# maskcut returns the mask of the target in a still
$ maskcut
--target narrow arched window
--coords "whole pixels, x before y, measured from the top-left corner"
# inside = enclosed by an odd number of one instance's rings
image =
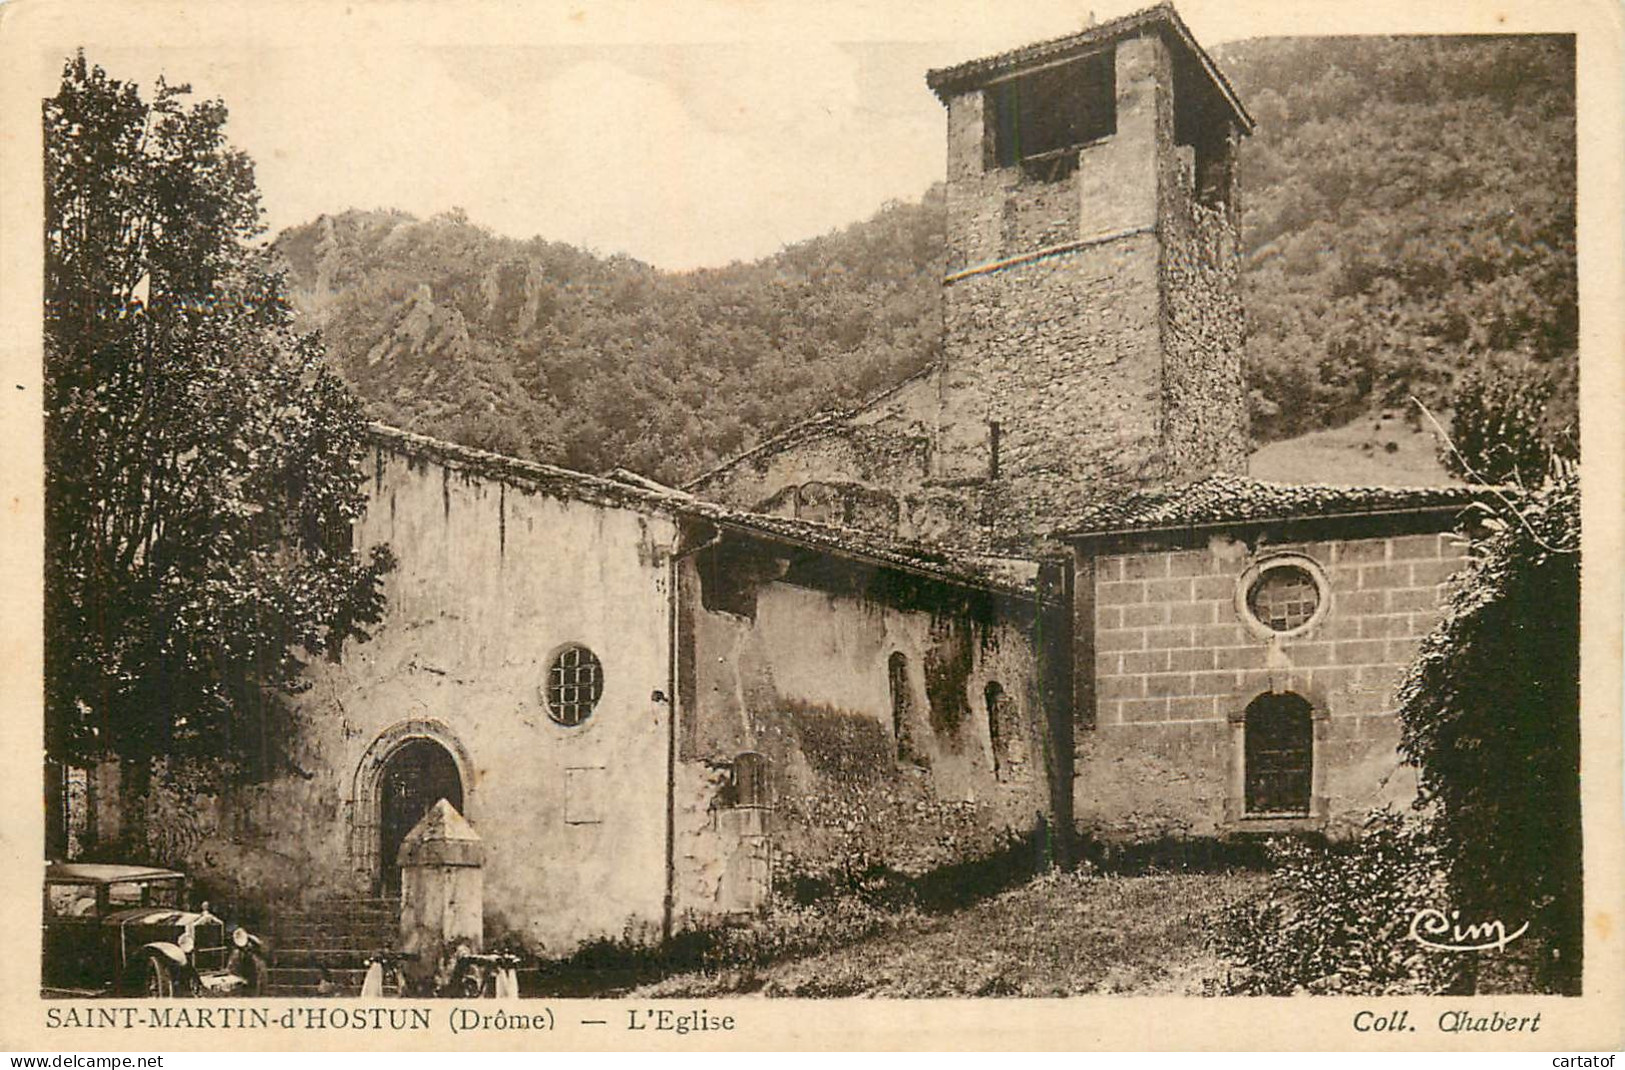
[[[1008,719],[1008,703],[1002,686],[995,681],[987,684],[984,693],[985,705],[992,764],[995,775],[1001,779],[1008,773],[1010,761],[1011,726],[1006,723]]]
[[[733,766],[733,788],[734,806],[742,808],[771,808],[771,798],[767,756],[757,752],[742,752],[736,756]]]
[[[898,761],[912,760],[914,756],[910,731],[910,712],[912,704],[906,657],[900,652],[893,652],[888,661],[888,678],[892,712],[892,723]]]
[[[1245,710],[1244,750],[1245,772],[1245,810],[1248,815],[1306,815],[1312,810],[1313,724],[1310,704],[1298,695],[1266,693],[1255,699]]]

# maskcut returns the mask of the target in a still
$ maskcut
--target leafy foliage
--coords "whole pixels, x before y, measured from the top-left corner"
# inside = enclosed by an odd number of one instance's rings
[[[1513,357],[1538,368],[1571,398],[1577,350],[1574,77],[1573,38],[1520,36],[1496,38],[1402,37],[1268,39],[1223,46],[1215,52],[1259,122],[1239,161],[1243,203],[1243,297],[1249,320],[1248,363],[1254,433],[1266,441],[1344,422],[1375,402],[1398,405],[1409,393],[1448,410],[1457,371]]]
[[[1217,948],[1241,966],[1228,981],[1233,992],[1287,996],[1299,992],[1352,995],[1435,994],[1447,991],[1460,983],[1463,960],[1457,955],[1430,953],[1408,935],[1411,920],[1420,909],[1439,909],[1446,901],[1445,864],[1421,821],[1385,810],[1372,813],[1360,841],[1330,846],[1297,839],[1279,839],[1270,844],[1272,871],[1266,896],[1231,907],[1216,930]]]
[[[523,243],[485,233],[454,212],[421,222],[399,213],[350,211],[287,230],[277,242],[292,268],[297,306],[324,332],[339,371],[379,418],[425,433],[591,471],[622,465],[677,482],[821,409],[853,403],[926,366],[940,354],[944,203],[939,187],[917,204],[890,204],[874,217],[755,263],[676,274],[538,239]],[[1320,38],[1246,41],[1216,52],[1260,123],[1241,151],[1247,358],[1253,433],[1263,442],[1340,424],[1377,403],[1398,407],[1413,393],[1436,409],[1451,410],[1458,374],[1497,359],[1518,360],[1552,383],[1552,407],[1562,421],[1575,411],[1576,332],[1574,58],[1571,38]]]
[[[1469,372],[1457,388],[1450,440],[1440,445],[1440,457],[1448,470],[1459,477],[1493,484],[1538,482],[1555,457],[1577,458],[1577,436],[1575,427],[1551,428],[1553,383],[1538,369],[1523,365],[1499,365]]]
[[[1435,839],[1448,861],[1452,897],[1468,918],[1501,918],[1509,929],[1528,919],[1532,933],[1550,952],[1536,981],[1549,990],[1572,991],[1578,986],[1582,945],[1579,678],[1579,490],[1573,464],[1558,463],[1548,481],[1515,502],[1504,503],[1484,521],[1487,534],[1471,546],[1469,565],[1458,579],[1439,625],[1426,639],[1400,693],[1403,753],[1419,770],[1421,805],[1429,808]]]
[[[940,349],[939,290],[943,219],[940,192],[922,205],[893,205],[839,234],[803,242],[759,263],[673,275],[623,257],[602,258],[564,244],[499,238],[452,213],[421,222],[401,214],[348,212],[283,232],[277,243],[297,283],[295,302],[323,330],[338,369],[382,420],[468,444],[597,472],[619,465],[675,482],[820,408],[849,404],[924,368]]]
[[[46,539],[45,665],[48,757],[69,763],[116,755],[146,766],[152,754],[259,757],[276,736],[265,689],[292,686],[301,653],[333,650],[379,616],[387,550],[363,562],[349,548],[349,524],[361,511],[362,412],[341,381],[324,369],[318,340],[294,332],[280,277],[254,242],[261,212],[250,160],[224,141],[225,107],[216,100],[187,105],[187,88],[160,84],[152,101],[79,56],[66,64],[59,93],[44,104],[47,179],[45,301]]]

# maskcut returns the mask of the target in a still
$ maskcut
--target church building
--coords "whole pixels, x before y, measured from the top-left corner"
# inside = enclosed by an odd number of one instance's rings
[[[675,489],[620,471],[599,477],[501,457],[379,426],[373,429],[369,509],[354,531],[359,547],[388,542],[399,562],[375,636],[311,667],[292,750],[299,770],[214,807],[184,862],[283,901],[397,895],[402,839],[439,798],[451,802],[483,841],[486,936],[554,956],[598,937],[650,939],[764,911],[775,885],[857,864],[916,875],[1037,840],[1062,859],[1078,844],[1296,831],[1351,835],[1371,807],[1413,798],[1416,786],[1397,756],[1396,687],[1462,558],[1455,530],[1471,489],[1289,486],[1249,478],[1235,152],[1254,122],[1224,76],[1167,4],[1070,35],[927,74],[947,118],[947,235],[942,360],[852,411],[821,414]]]

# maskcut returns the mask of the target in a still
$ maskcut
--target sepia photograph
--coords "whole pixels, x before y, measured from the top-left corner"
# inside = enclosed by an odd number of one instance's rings
[[[42,805],[4,839],[20,934],[41,901],[40,944],[6,948],[31,976],[23,1028],[70,1030],[115,1022],[259,1029],[270,1045],[310,1046],[377,1000],[408,1000],[424,1023],[548,1020],[571,1000],[576,1043],[632,1044],[675,1023],[708,1034],[803,1000],[970,1000],[974,1015],[1060,998],[1131,1016],[1174,1005],[1244,1019],[1280,996],[1333,1015],[1322,1046],[1554,1045],[1553,1030],[1620,1043],[1619,554],[1617,249],[1583,257],[1581,204],[1618,232],[1618,188],[1582,198],[1584,57],[1617,88],[1620,30],[1539,13],[1342,27],[1315,6],[1117,5],[765,8],[695,2],[642,23],[652,6],[444,5],[289,4],[234,23],[167,5],[21,7],[7,98],[31,171],[7,152],[7,212],[30,199],[39,321],[8,317],[8,373],[14,483],[37,497],[38,545],[8,536],[39,603],[13,613],[40,660],[7,663],[39,715],[6,735],[8,776]],[[1092,1046],[1054,1006],[1047,1046]],[[1616,165],[1619,101],[1608,99],[1601,164]],[[1582,309],[1582,261],[1606,276],[1601,300]],[[212,1043],[171,1029],[150,1043]]]

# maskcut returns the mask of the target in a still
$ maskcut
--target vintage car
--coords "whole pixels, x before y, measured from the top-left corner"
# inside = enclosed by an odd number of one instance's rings
[[[191,995],[246,995],[260,992],[267,972],[263,943],[241,927],[229,928],[203,904],[198,912],[185,909],[186,875],[167,869],[130,865],[52,862],[46,868],[42,978],[47,994],[111,993],[162,998]]]

